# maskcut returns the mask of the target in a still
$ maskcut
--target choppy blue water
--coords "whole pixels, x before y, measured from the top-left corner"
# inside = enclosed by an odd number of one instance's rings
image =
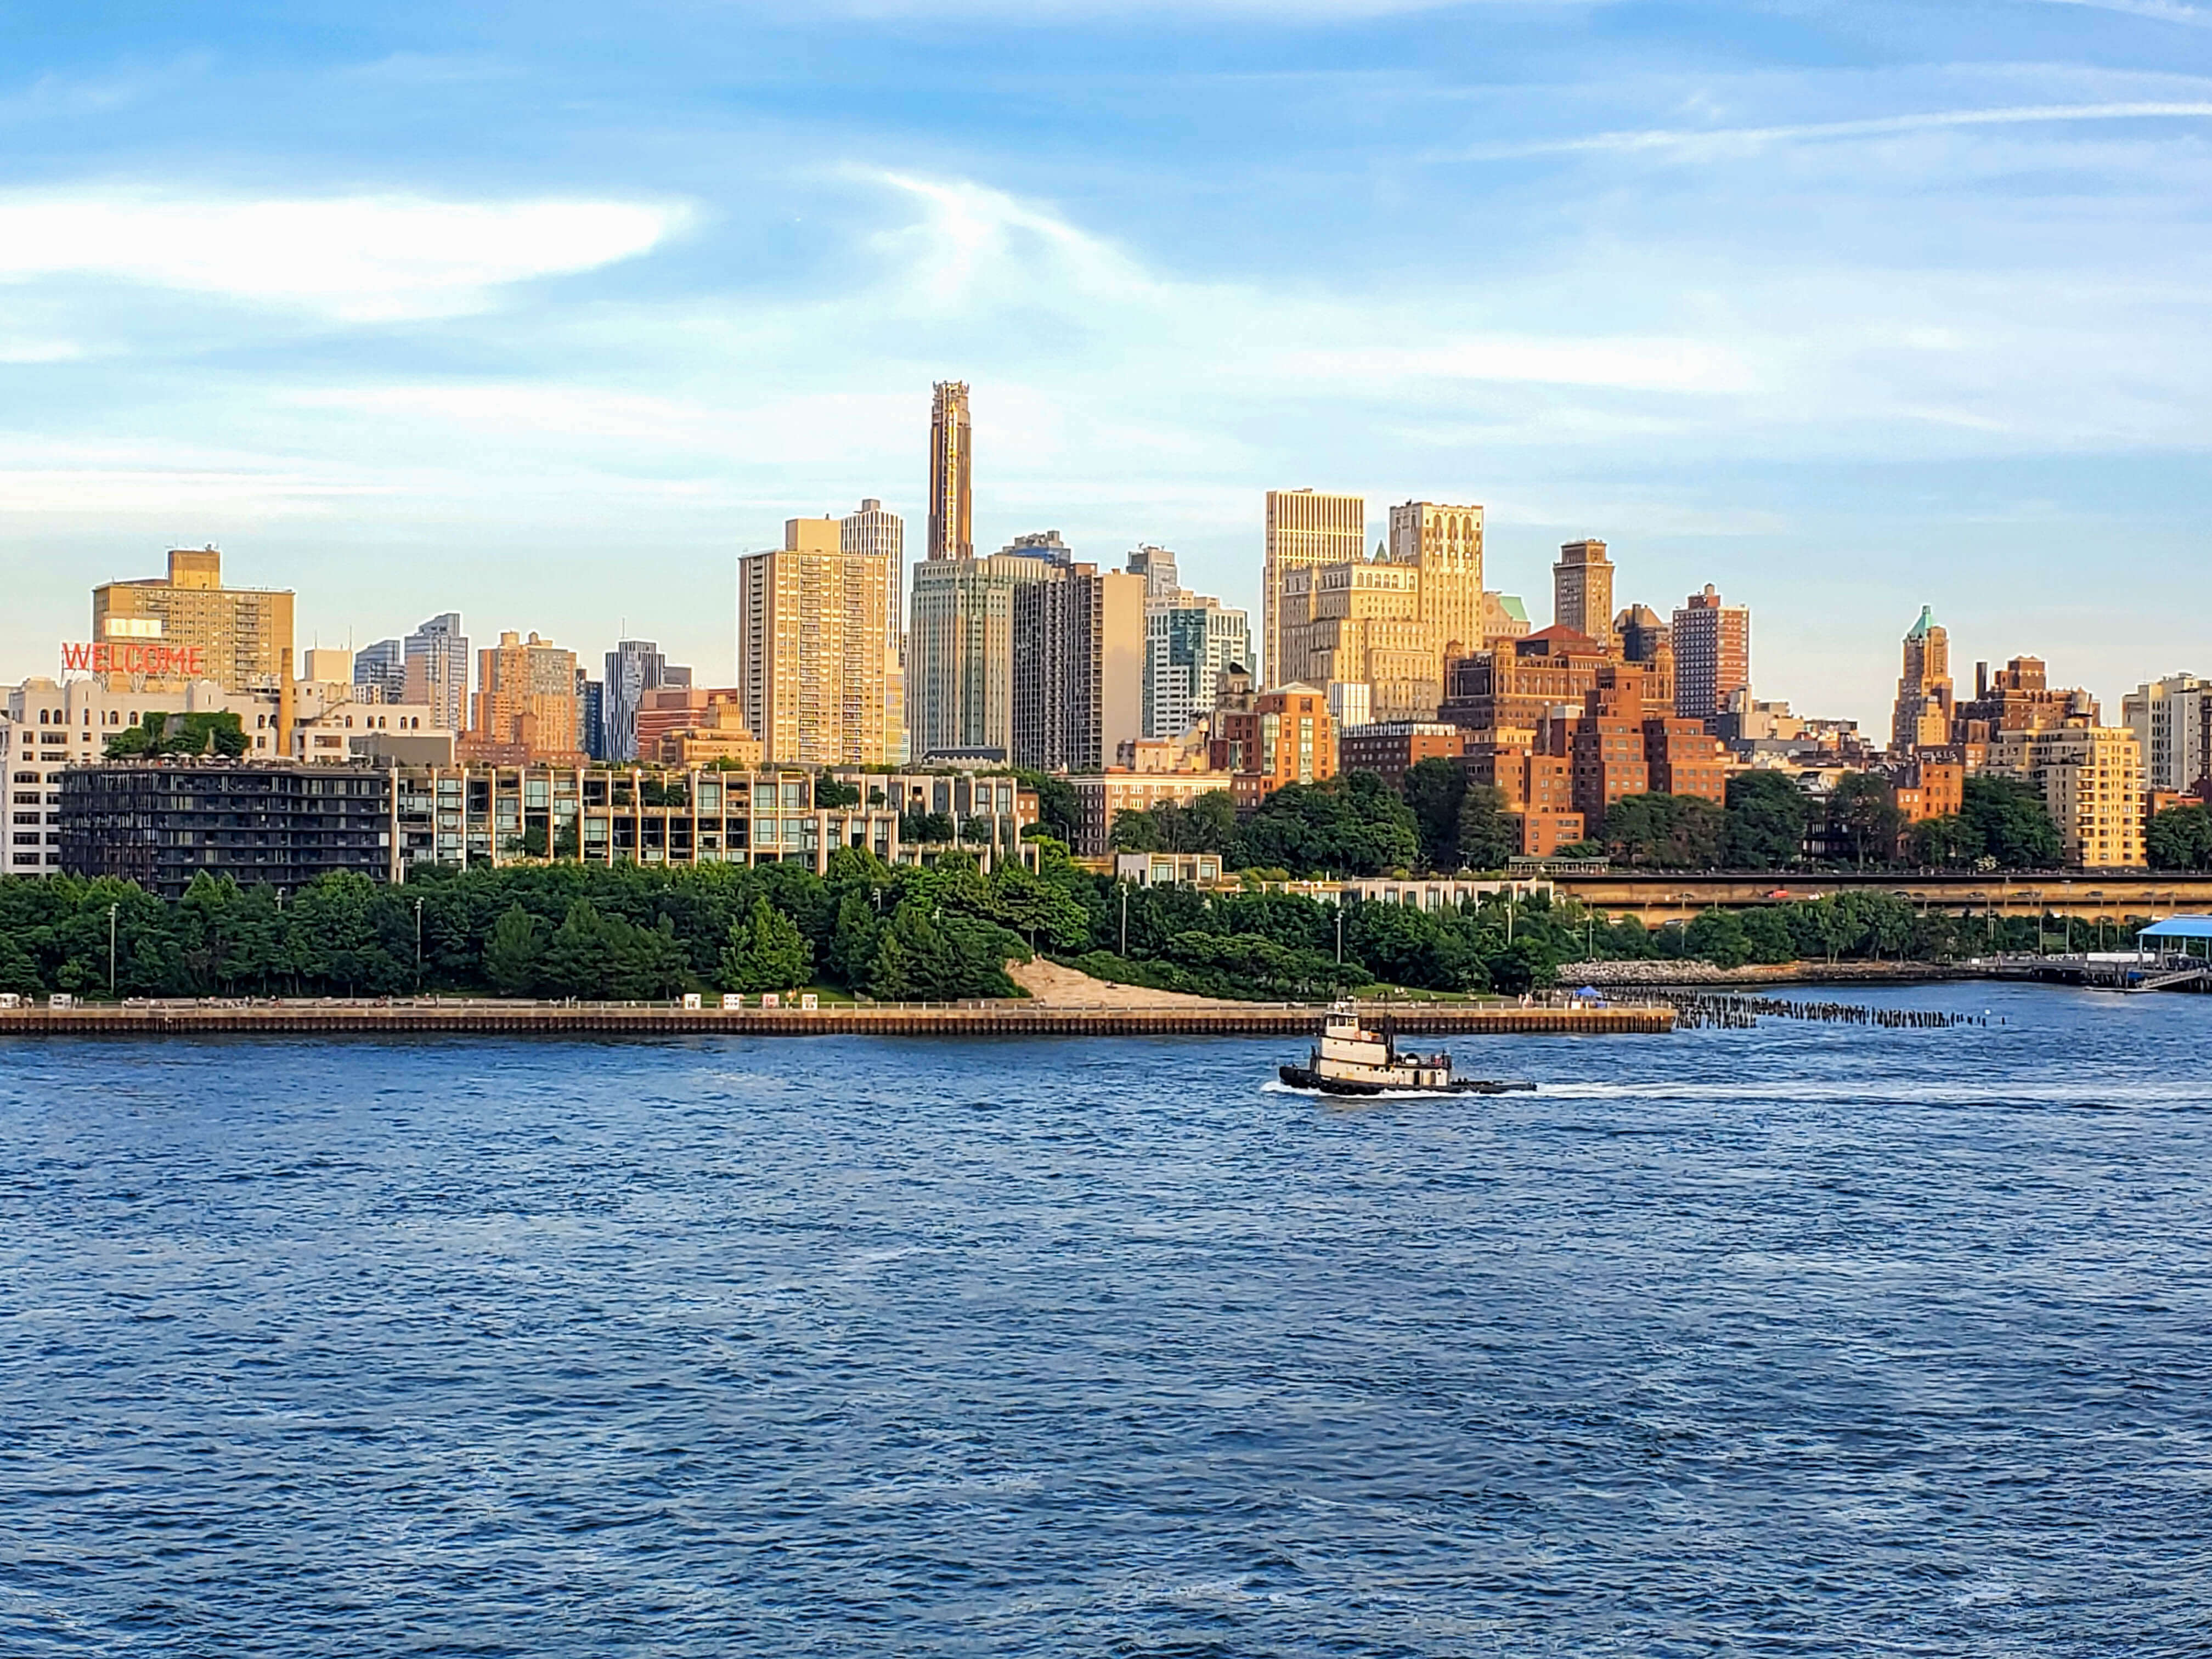
[[[1176,1041],[1057,1045],[842,1042],[0,1043],[0,1654],[26,1655],[1687,1654],[2135,1655],[2205,1650],[2212,1616],[2212,1000],[1976,988],[1870,994],[1859,1000],[2008,1012],[2011,1029],[1895,1032],[1815,1026],[1460,1046],[1462,1066],[1541,1079],[1538,1095],[1340,1109],[1260,1087],[1285,1044]]]

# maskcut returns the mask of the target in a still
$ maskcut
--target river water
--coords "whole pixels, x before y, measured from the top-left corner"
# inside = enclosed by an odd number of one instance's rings
[[[2212,1620],[2212,1000],[1972,986],[1844,994],[1881,1006],[1991,1009],[2011,1024],[1925,1032],[1769,1023],[1758,1030],[1460,1043],[1462,1067],[1539,1079],[1536,1095],[1340,1109],[1262,1087],[1285,1044],[1195,1040],[963,1044],[873,1041],[0,1042],[0,1654],[40,1655],[2148,1655],[2205,1651]]]

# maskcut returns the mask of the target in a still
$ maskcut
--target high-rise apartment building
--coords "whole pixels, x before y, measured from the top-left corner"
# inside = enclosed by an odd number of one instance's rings
[[[2134,732],[2126,727],[2070,726],[1997,733],[1988,748],[1988,771],[2027,781],[2039,789],[2060,835],[2063,858],[2070,867],[2120,868],[2144,866],[2144,778],[2141,748]]]
[[[1954,686],[1949,670],[1948,630],[1932,619],[1932,608],[1923,605],[1919,617],[1903,639],[1902,670],[1893,714],[1892,748],[1900,757],[1907,757],[1923,747],[1940,747],[1949,744],[1954,705]]]
[[[1553,623],[1582,634],[1609,652],[1618,643],[1613,632],[1614,568],[1608,560],[1606,543],[1597,539],[1586,539],[1562,544],[1559,559],[1553,568],[1554,588]]]
[[[1443,656],[1462,654],[1481,648],[1485,641],[1483,508],[1479,505],[1454,506],[1413,501],[1390,507],[1388,554],[1391,563],[1413,567],[1419,573],[1419,618],[1433,630],[1439,653],[1438,679]]]
[[[1364,497],[1299,490],[1267,492],[1261,648],[1265,662],[1256,665],[1267,682],[1279,684],[1291,678],[1285,671],[1288,647],[1284,635],[1283,595],[1291,572],[1324,565],[1358,563],[1365,556]]]
[[[966,382],[938,382],[933,388],[930,465],[930,510],[927,554],[929,561],[966,560],[975,557],[972,518],[972,435]]]
[[[514,630],[501,633],[498,646],[478,651],[477,684],[464,754],[507,763],[580,761],[575,654],[533,633],[525,638]]]
[[[739,561],[738,612],[738,695],[747,726],[762,744],[767,764],[885,765],[892,750],[887,635],[888,556],[882,552],[847,551],[841,520],[796,518],[786,522],[784,547],[745,556]]]
[[[291,592],[233,589],[222,586],[220,551],[211,548],[169,551],[167,577],[109,583],[94,589],[92,625],[95,647],[143,640],[200,653],[202,673],[231,692],[274,695],[280,702],[280,729],[289,731],[293,675],[295,595]]]
[[[914,565],[908,619],[908,720],[911,753],[919,761],[939,756],[1009,755],[1012,744],[1013,596],[1017,585],[1048,576],[1055,566],[1044,558],[995,555],[980,558],[929,560]]]
[[[1709,730],[1726,707],[1731,696],[1750,684],[1750,613],[1748,606],[1723,605],[1717,589],[1710,583],[1672,614],[1672,645],[1674,659],[1676,716],[1707,722]]]
[[[2212,781],[2212,681],[2182,673],[2145,684],[2123,697],[2123,719],[2137,738],[2145,765],[2146,787],[2154,792],[2186,793]]]
[[[448,730],[465,730],[470,703],[470,650],[460,613],[452,612],[433,617],[406,637],[404,646],[403,701],[428,704],[439,709]]]
[[[579,730],[578,748],[593,761],[605,761],[605,682],[589,678],[586,672],[580,665],[576,673]]]
[[[667,684],[668,663],[655,641],[627,639],[605,655],[602,698],[603,720],[603,749],[608,761],[629,762],[639,759],[635,726],[644,692]]]
[[[1078,563],[1058,566],[1015,586],[1012,610],[1011,759],[1015,766],[1046,770],[1096,771],[1114,760],[1121,745],[1141,738],[1146,620],[1143,576]]]
[[[1221,674],[1231,665],[1250,667],[1252,653],[1251,629],[1246,611],[1222,605],[1217,599],[1182,591],[1173,602],[1148,606],[1146,620],[1143,719],[1146,738],[1162,739],[1180,737],[1212,709]]]
[[[405,699],[406,672],[404,642],[397,637],[376,641],[355,653],[352,678],[359,702],[398,703]],[[448,725],[447,730],[459,730],[457,726]]]
[[[905,674],[903,521],[900,516],[884,508],[878,499],[866,498],[856,511],[840,520],[841,545],[845,552],[884,557],[890,581],[885,610],[885,692],[890,750],[888,763],[905,764],[908,756],[904,690]]]

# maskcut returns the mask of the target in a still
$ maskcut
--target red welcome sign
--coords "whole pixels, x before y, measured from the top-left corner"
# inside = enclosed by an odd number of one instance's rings
[[[61,647],[64,671],[196,678],[204,677],[204,647],[152,641],[121,641],[88,643],[64,642]]]

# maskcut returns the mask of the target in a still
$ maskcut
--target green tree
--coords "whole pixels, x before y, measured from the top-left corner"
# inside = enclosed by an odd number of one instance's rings
[[[1623,797],[1606,808],[1603,840],[1611,854],[1631,864],[1664,868],[1710,868],[1719,862],[1725,827],[1723,811],[1702,798],[1657,793]]]
[[[1981,835],[1972,821],[1956,813],[1924,820],[1912,826],[1907,837],[1913,863],[1924,866],[1954,869],[1970,867],[1984,855],[1984,848]]]
[[[1478,870],[1503,870],[1519,851],[1520,839],[1516,828],[1507,811],[1508,799],[1504,791],[1492,785],[1470,783],[1462,793],[1455,836],[1455,851],[1461,866]]]
[[[948,988],[961,982],[963,967],[954,945],[920,903],[909,901],[900,905],[881,933],[867,983],[868,993],[881,1000],[951,1000],[959,994]]]
[[[1401,793],[1415,817],[1422,868],[1433,872],[1451,872],[1462,867],[1460,827],[1463,800],[1469,790],[1466,771],[1450,759],[1433,757],[1419,762],[1404,774],[1400,783]]]
[[[1412,810],[1374,774],[1356,771],[1314,785],[1287,784],[1277,789],[1241,823],[1226,856],[1232,867],[1270,866],[1334,876],[1371,876],[1412,866],[1419,858],[1418,830]]]
[[[1894,861],[1905,822],[1894,803],[1894,793],[1888,782],[1869,773],[1849,773],[1839,779],[1827,802],[1827,833],[1832,845],[1841,848],[1854,862],[1863,866],[1869,862],[1886,864]]]
[[[727,943],[721,954],[720,981],[724,989],[737,992],[763,992],[793,988],[807,982],[812,971],[812,950],[793,921],[763,898],[756,899],[749,917],[732,925]]]
[[[483,951],[485,978],[492,988],[505,997],[529,995],[536,987],[544,933],[544,924],[519,904],[511,905],[499,916]]]
[[[1755,949],[1742,918],[1734,912],[1716,907],[1708,908],[1692,920],[1686,932],[1686,945],[1692,955],[1723,968],[1735,968],[1751,961]]]
[[[1081,811],[1079,797],[1073,785],[1066,779],[1031,770],[1016,773],[1018,785],[1034,793],[1037,799],[1037,821],[1033,828],[1073,846],[1081,834]]]
[[[1516,995],[1556,983],[1559,954],[1554,946],[1540,939],[1523,936],[1516,939],[1489,959],[1488,970],[1492,987],[1503,994]]]
[[[1741,921],[1751,960],[1765,964],[1777,964],[1797,961],[1799,951],[1787,909],[1780,905],[1759,905],[1741,914]]]
[[[1380,981],[1402,986],[1439,990],[1464,990],[1486,985],[1488,979],[1471,929],[1461,926],[1457,915],[1425,911],[1416,907],[1389,903],[1364,903],[1350,907],[1346,948]]]
[[[119,732],[106,744],[105,752],[108,758],[202,756],[236,758],[246,754],[248,745],[240,715],[228,711],[178,714],[149,711],[136,725]]]
[[[620,915],[604,913],[590,898],[580,897],[572,902],[562,923],[552,933],[539,957],[538,978],[540,988],[552,996],[630,1000],[665,997],[682,987],[687,969],[685,953],[668,919],[651,928],[639,927]]]
[[[2151,816],[2146,828],[2145,848],[2148,864],[2154,869],[2178,871],[2212,869],[2212,808],[2198,805],[2166,809]]]
[[[834,931],[823,961],[827,972],[839,983],[855,991],[866,989],[880,941],[881,926],[869,891],[855,885],[842,895],[836,915]]]
[[[1997,867],[2009,869],[2051,868],[2058,864],[2062,851],[2060,837],[2039,791],[2025,781],[1983,774],[1965,779],[1960,817],[1980,838],[1984,855],[1994,860]]]
[[[1778,771],[1753,769],[1730,777],[1726,790],[1724,860],[1733,868],[1778,871],[1800,861],[1812,805],[1790,777]]]
[[[909,811],[901,814],[899,833],[901,842],[915,846],[948,844],[955,841],[955,826],[951,817],[947,813]]]
[[[387,993],[396,988],[402,975],[378,931],[375,914],[380,900],[380,886],[364,875],[349,872],[321,877],[302,887],[285,915],[287,963],[300,978],[323,989],[343,991],[347,995]]]
[[[40,994],[45,988],[36,960],[28,949],[15,938],[5,933],[0,933],[0,993],[29,997]]]
[[[817,808],[830,811],[840,811],[859,806],[861,803],[862,791],[859,785],[847,783],[824,773],[815,780],[812,799]]]

